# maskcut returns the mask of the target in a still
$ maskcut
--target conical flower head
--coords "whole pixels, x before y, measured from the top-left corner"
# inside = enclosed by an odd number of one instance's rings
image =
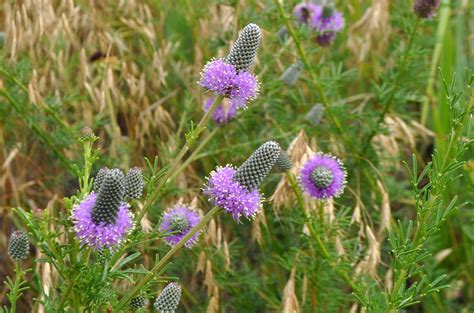
[[[181,296],[181,288],[179,284],[174,282],[167,285],[160,294],[157,298],[155,302],[155,306],[160,313],[174,313],[179,303]]]
[[[280,154],[281,150],[279,144],[273,141],[268,141],[258,148],[236,171],[234,179],[247,189],[250,191],[258,189],[259,186],[263,180],[269,173],[275,164]]]
[[[251,23],[242,29],[236,41],[232,47],[229,54],[225,60],[229,63],[233,65],[237,71],[245,71],[249,72],[254,62],[257,52],[260,43],[261,33],[259,26],[255,24]]]
[[[101,186],[92,212],[92,220],[97,225],[101,223],[112,224],[116,222],[119,209],[123,200],[125,194],[124,179],[124,175],[122,171],[118,169],[110,169],[107,173]]]
[[[303,63],[299,61],[289,66],[280,77],[280,78],[283,82],[289,86],[293,86],[296,82],[300,76],[301,70],[303,67]]]
[[[94,140],[95,136],[94,132],[93,131],[90,127],[86,126],[80,130],[78,140],[82,142],[90,141]]]
[[[16,261],[25,259],[28,256],[29,252],[29,243],[27,234],[24,231],[18,230],[14,232],[13,232],[9,240],[8,249],[8,254],[12,259]]]
[[[291,161],[288,155],[285,151],[281,150],[280,154],[274,166],[275,171],[281,173],[285,172],[291,169],[292,165]]]
[[[142,296],[138,296],[133,298],[130,300],[130,307],[135,309],[142,308],[146,306],[148,302],[146,298]]]
[[[137,167],[133,167],[135,168],[130,169],[126,176],[125,177],[125,194],[128,199],[136,199],[140,198],[143,192],[144,186],[144,181],[141,169]]]
[[[103,182],[109,169],[106,167],[102,168],[101,168],[94,179],[93,191],[97,193],[99,192]]]
[[[416,0],[413,7],[414,11],[415,14],[421,18],[431,18],[435,13],[440,4],[440,0]]]

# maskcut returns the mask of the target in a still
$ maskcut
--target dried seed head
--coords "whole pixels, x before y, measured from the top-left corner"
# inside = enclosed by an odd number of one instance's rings
[[[142,296],[138,296],[133,298],[130,300],[130,307],[135,309],[142,308],[146,306],[148,302],[146,298]]]
[[[97,174],[94,180],[93,190],[96,194],[97,193],[99,192],[103,182],[109,169],[106,167],[102,168],[101,168]]]
[[[144,186],[144,182],[142,172],[140,168],[137,167],[131,168],[125,177],[125,194],[128,199],[136,199],[140,198],[143,192]]]
[[[281,150],[280,154],[274,166],[275,171],[282,173],[287,171],[291,169],[292,165],[291,161],[286,151],[282,150]]]
[[[280,154],[281,150],[279,144],[273,141],[268,141],[259,147],[236,171],[234,179],[247,189],[248,191],[256,190],[264,179],[269,173],[275,164]]]
[[[112,169],[107,171],[106,175],[100,188],[92,213],[92,220],[97,225],[102,222],[106,224],[111,224],[115,223],[120,206],[125,194],[124,179],[124,175],[122,171],[118,169]]]
[[[181,296],[181,288],[179,284],[174,282],[167,285],[160,294],[156,300],[154,305],[158,310],[158,312],[163,313],[174,313],[179,303]]]
[[[305,118],[305,120],[309,122],[312,126],[316,126],[320,123],[322,118],[324,114],[324,107],[322,104],[318,103],[319,104],[315,104],[306,115]]]
[[[255,59],[260,42],[261,34],[259,26],[255,24],[251,23],[242,29],[236,41],[232,47],[229,54],[226,58],[226,61],[231,64],[235,67],[237,71],[250,71]]]
[[[28,256],[29,252],[29,243],[27,234],[24,231],[18,230],[14,232],[13,232],[9,240],[8,249],[8,254],[12,259],[16,261],[25,259]]]

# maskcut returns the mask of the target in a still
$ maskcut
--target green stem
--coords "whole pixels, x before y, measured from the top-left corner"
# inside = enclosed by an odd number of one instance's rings
[[[286,27],[295,44],[298,54],[305,67],[308,71],[311,77],[311,81],[314,87],[319,95],[324,106],[328,117],[333,125],[337,128],[339,134],[343,139],[345,143],[350,147],[353,147],[352,141],[348,139],[340,121],[332,112],[331,108],[330,103],[322,87],[316,74],[313,69],[293,27],[289,17],[285,13],[282,3],[278,0],[274,0],[274,2],[277,7],[281,17],[284,21]]]
[[[16,311],[16,302],[20,295],[19,296],[19,291],[21,280],[21,261],[16,261],[15,264],[15,279],[13,287],[11,291],[12,292],[12,296],[10,298],[11,304],[11,308],[10,313],[15,313]]]
[[[179,163],[184,156],[190,148],[191,144],[198,138],[193,138],[193,140],[185,143],[172,163],[158,183],[158,184],[153,193],[145,203],[143,208],[137,217],[136,222],[139,223],[140,221],[150,208],[157,199],[164,186],[168,180],[173,174],[177,168]],[[194,131],[195,136],[199,136],[200,134],[205,128],[212,114],[217,107],[222,101],[224,97],[221,95],[217,96],[209,110],[205,113]]]
[[[205,215],[196,226],[191,229],[164,257],[155,265],[145,277],[138,282],[132,290],[126,294],[114,309],[114,313],[116,311],[118,312],[123,309],[136,294],[150,281],[154,278],[156,274],[160,272],[169,262],[172,257],[182,248],[187,241],[199,231],[204,228],[211,219],[220,213],[222,209],[218,207],[215,207]]]
[[[395,94],[398,89],[401,77],[405,70],[406,65],[410,51],[412,47],[417,30],[421,19],[417,16],[415,24],[411,33],[407,47],[404,52],[404,54],[398,71],[394,80],[393,86],[386,100],[383,110],[379,116],[378,120],[375,126],[367,138],[364,145],[362,150],[361,155],[364,155],[370,145],[373,138],[377,133],[379,125],[383,123],[386,115],[390,109]]]
[[[358,287],[352,280],[347,273],[347,272],[337,267],[337,265],[323,241],[320,236],[316,231],[311,223],[310,217],[307,212],[306,212],[302,193],[298,186],[294,175],[287,171],[286,176],[295,195],[300,209],[306,220],[305,224],[309,230],[310,234],[316,242],[322,254],[323,258],[327,261],[329,265],[351,288],[356,294],[358,291]]]

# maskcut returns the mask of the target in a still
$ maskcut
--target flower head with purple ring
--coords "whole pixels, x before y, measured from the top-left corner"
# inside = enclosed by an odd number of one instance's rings
[[[345,21],[342,13],[334,9],[334,6],[328,5],[320,8],[312,16],[311,25],[314,30],[317,34],[316,38],[316,42],[322,46],[329,46],[335,38],[336,33],[340,31],[344,28]]]
[[[216,108],[213,113],[212,117],[214,121],[220,124],[225,124],[227,123],[236,116],[237,107],[236,107],[235,103],[230,102],[226,97]],[[215,97],[210,97],[204,102],[203,109],[207,112],[211,107],[215,100]]]
[[[230,99],[230,105],[239,108],[245,108],[247,102],[255,99],[258,94],[259,84],[255,76],[249,72],[245,71],[237,71],[233,65],[221,59],[214,59],[207,63],[203,69],[199,83],[202,86],[213,91],[217,94],[224,96]]]
[[[317,153],[304,164],[300,172],[300,177],[299,182],[303,189],[309,196],[320,199],[326,199],[336,197],[342,193],[345,186],[347,173],[340,160],[333,156],[328,154]]]
[[[214,171],[212,172],[204,189],[204,194],[208,195],[210,200],[213,205],[223,208],[226,212],[231,214],[234,220],[239,221],[242,216],[248,219],[253,219],[257,213],[261,206],[261,197],[260,193],[257,189],[250,191],[247,189],[234,179],[236,172],[234,168],[229,165],[223,167],[219,167]]]
[[[86,244],[99,250],[105,248],[109,249],[121,243],[133,227],[132,213],[130,212],[127,204],[122,202],[118,210],[115,222],[110,224],[103,222],[96,224],[93,220],[93,209],[95,205],[97,197],[97,193],[92,193],[78,204],[73,210],[72,215],[72,219],[75,231],[77,236],[83,244]]]
[[[170,234],[165,234],[164,241],[171,246],[175,246],[190,230],[200,222],[201,216],[195,211],[183,205],[177,205],[172,208],[168,209],[163,215],[163,220],[160,226],[160,230]],[[201,231],[199,231],[190,238],[184,245],[186,248],[190,248],[194,246],[197,242]]]
[[[321,8],[321,7],[313,3],[309,2],[302,2],[294,7],[293,12],[299,24],[308,24],[311,20],[312,16],[319,14],[320,14]]]

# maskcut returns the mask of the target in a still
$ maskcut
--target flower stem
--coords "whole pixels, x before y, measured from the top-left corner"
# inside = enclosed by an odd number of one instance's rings
[[[192,142],[187,141],[183,146],[174,160],[164,175],[160,180],[152,195],[149,198],[144,205],[136,220],[138,224],[140,221],[150,208],[157,199],[162,189],[168,180],[173,174],[177,168],[179,163],[184,156],[188,151],[195,140],[192,140]],[[224,97],[220,95],[215,98],[214,102],[208,111],[204,115],[198,124],[194,131],[195,136],[199,136],[200,134],[205,128],[212,114],[217,107],[222,101]]]
[[[147,283],[155,277],[155,275],[167,265],[172,257],[181,249],[188,240],[200,230],[204,228],[211,219],[220,213],[222,209],[218,207],[215,207],[207,213],[200,221],[197,225],[190,230],[167,254],[156,264],[144,278],[140,280],[132,290],[126,294],[114,309],[114,312],[119,311],[128,304],[132,297],[136,295]]]
[[[298,54],[305,67],[308,71],[311,77],[311,82],[313,83],[314,87],[319,95],[324,106],[328,117],[332,123],[337,129],[340,135],[343,139],[346,145],[350,147],[353,146],[352,142],[348,139],[340,121],[332,112],[329,101],[322,87],[319,82],[318,78],[312,67],[306,54],[291,23],[284,10],[282,3],[278,0],[274,0],[274,2],[277,7],[281,17],[283,18],[286,27],[295,44]]]
[[[17,300],[20,296],[19,291],[21,280],[21,261],[16,261],[15,264],[15,279],[13,287],[11,291],[12,296],[8,298],[11,302],[11,308],[10,313],[16,313],[16,304]]]
[[[315,240],[323,257],[328,263],[331,268],[350,286],[354,293],[358,293],[358,287],[352,280],[349,276],[346,271],[342,270],[341,268],[337,268],[337,265],[323,241],[320,236],[316,231],[310,221],[309,214],[306,212],[302,193],[298,186],[295,178],[293,174],[287,171],[286,176],[295,195],[301,211],[304,216],[306,221],[305,224],[314,240]]]

